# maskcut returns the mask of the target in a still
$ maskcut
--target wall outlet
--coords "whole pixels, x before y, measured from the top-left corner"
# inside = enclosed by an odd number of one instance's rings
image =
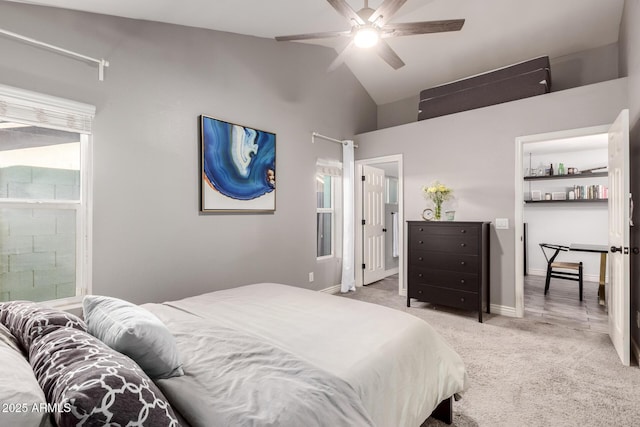
[[[498,229],[508,229],[509,227],[509,223],[508,218],[496,218],[495,223],[495,228]]]
[[[309,272],[309,282],[313,282],[314,280],[314,274],[313,272]]]

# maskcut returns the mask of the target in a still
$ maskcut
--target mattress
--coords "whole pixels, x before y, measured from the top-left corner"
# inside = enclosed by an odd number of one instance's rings
[[[198,330],[197,324],[207,328],[220,328],[255,337],[259,343],[267,343],[347,383],[355,392],[373,423],[378,426],[420,426],[441,401],[466,389],[467,376],[463,362],[459,356],[434,329],[422,320],[403,312],[376,305],[280,284],[262,283],[209,293],[163,304],[148,304],[142,305],[161,319],[175,335],[181,354],[192,355],[198,345],[205,354],[215,349],[215,343],[202,348],[202,338],[188,332]],[[214,389],[206,390],[211,380],[203,380],[202,375],[207,372],[207,366],[198,362],[198,357],[189,357],[192,367],[185,363],[185,376],[158,381],[159,385],[171,400],[173,407],[177,406],[171,397],[195,390],[200,403],[194,401],[191,409],[180,402],[177,409],[191,424],[190,413],[203,406],[202,402],[220,392]],[[198,400],[196,396],[184,400]]]
[[[519,63],[446,84],[421,91],[418,109],[418,120],[422,120],[521,99],[551,92],[551,78],[549,56],[544,56]]]

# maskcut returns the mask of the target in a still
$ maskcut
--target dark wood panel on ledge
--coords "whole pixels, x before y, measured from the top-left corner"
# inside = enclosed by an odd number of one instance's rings
[[[607,203],[609,199],[574,199],[572,200],[541,200],[539,201],[525,200],[525,203],[529,204],[554,203]]]
[[[594,173],[568,174],[562,175],[540,176],[528,176],[524,177],[524,181],[539,180],[564,179],[590,178],[603,177],[608,176],[608,172],[596,172]]]

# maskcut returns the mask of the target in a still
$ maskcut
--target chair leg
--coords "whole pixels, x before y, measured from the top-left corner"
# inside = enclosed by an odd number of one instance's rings
[[[579,298],[581,302],[583,299],[583,266],[582,262],[580,262],[579,267]]]
[[[551,271],[552,271],[550,266],[548,266],[547,271],[545,285],[544,295],[547,295],[549,288],[551,275]]]

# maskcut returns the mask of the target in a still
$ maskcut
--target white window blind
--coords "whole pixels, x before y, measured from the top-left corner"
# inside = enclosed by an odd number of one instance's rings
[[[74,131],[84,134],[91,134],[92,124],[95,113],[95,106],[19,89],[4,85],[0,85],[0,120],[4,121],[26,123],[49,128],[68,131]]]
[[[319,175],[323,175],[337,177],[342,177],[342,166],[340,162],[330,160],[318,159],[316,166],[316,173]]]

